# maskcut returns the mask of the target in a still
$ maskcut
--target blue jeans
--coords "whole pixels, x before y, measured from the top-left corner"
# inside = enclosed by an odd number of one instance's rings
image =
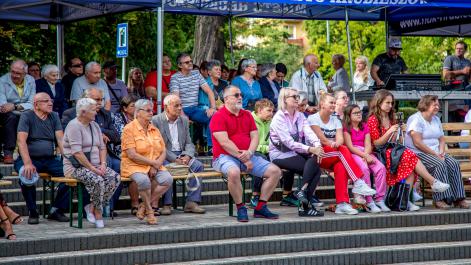
[[[32,159],[32,162],[36,169],[38,173],[46,173],[50,174],[55,177],[64,177],[63,168],[63,163],[60,159],[52,157],[51,158],[37,159]],[[36,198],[36,186],[34,185],[30,186],[24,185],[19,181],[22,193],[24,197],[27,207],[30,212],[37,211]],[[69,204],[69,198],[68,189],[62,182],[58,187],[56,197],[52,206],[53,207],[63,210],[68,208]],[[24,164],[20,155],[13,165],[17,173],[19,170]]]
[[[202,190],[201,181],[200,179],[200,185],[197,190],[187,192],[187,201],[191,201],[193,202],[200,203],[201,201],[201,194]],[[167,191],[163,196],[163,204],[166,205],[171,205],[172,203],[173,189],[170,187]],[[191,171],[195,172],[202,172],[204,169],[204,165],[200,161],[195,159],[193,163],[190,167]],[[196,181],[195,178],[190,178],[189,181],[189,186],[192,187],[196,185]],[[164,165],[171,163],[169,161],[164,161]],[[182,153],[180,152],[173,152],[178,155]]]
[[[212,146],[211,132],[210,133],[209,127],[209,123],[211,119],[212,118],[208,117],[205,110],[197,106],[190,106],[192,107],[187,107],[183,108],[185,115],[187,115],[190,120],[203,124],[205,128],[205,136],[207,140],[207,144],[208,146]]]

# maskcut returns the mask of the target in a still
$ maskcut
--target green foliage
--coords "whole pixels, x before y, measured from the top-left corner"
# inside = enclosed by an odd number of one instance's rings
[[[442,63],[446,56],[454,53],[454,43],[458,38],[432,37],[403,37],[402,40],[404,48],[401,55],[409,68],[409,73],[418,73],[422,74],[441,73]],[[343,54],[347,59],[345,67],[349,74],[348,49],[345,22],[341,21],[330,21],[330,43],[327,43],[327,32],[326,21],[304,21],[304,27],[308,34],[311,47],[309,51],[319,56],[321,66],[320,71],[323,76],[326,80],[334,74],[334,70],[331,64],[331,56],[338,53]],[[352,53],[352,57],[355,58],[360,55],[364,55],[368,57],[371,65],[373,60],[377,55],[386,51],[385,27],[384,22],[365,22],[351,21],[349,24],[350,30]],[[466,41],[469,43],[469,37]]]
[[[64,26],[65,52],[66,60],[75,57],[79,57],[86,61],[94,60],[102,63],[107,60],[114,59],[120,64],[120,60],[115,57],[116,37],[116,30],[117,24],[127,22],[129,26],[129,55],[127,59],[127,68],[134,67],[140,67],[145,73],[156,66],[156,15],[152,12],[132,12],[123,14],[119,14],[71,23]],[[40,29],[39,24],[28,24],[9,22],[0,25],[0,46],[3,50],[0,54],[0,73],[8,72],[8,66],[11,61],[17,58],[21,58],[27,61],[36,61],[43,65],[51,63],[56,64],[56,28],[53,24],[47,29]],[[164,52],[175,58],[178,52],[191,52],[193,47],[195,16],[185,15],[165,14],[164,25]]]
[[[237,41],[234,37],[234,52],[235,64],[232,66],[229,49],[226,53],[225,58],[226,64],[230,67],[236,68],[240,59],[245,58],[251,58],[256,60],[258,64],[269,63],[276,63],[281,62],[287,65],[288,71],[288,77],[297,70],[299,62],[302,57],[302,48],[298,46],[287,43],[288,33],[282,26],[279,20],[265,19],[254,19],[238,18],[233,20],[233,36],[242,37],[246,38],[250,36],[255,37],[258,41],[257,45],[253,46],[241,41]],[[226,46],[230,48],[229,39],[228,26],[225,27],[225,37],[228,43]]]

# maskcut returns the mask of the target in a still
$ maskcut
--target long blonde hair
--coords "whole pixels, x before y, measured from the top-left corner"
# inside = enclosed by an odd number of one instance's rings
[[[134,67],[130,69],[128,76],[128,83],[127,81],[128,92],[133,93],[140,97],[145,95],[144,80],[143,73],[141,69],[136,67]],[[139,80],[139,82],[134,82],[132,78],[132,76],[136,71],[140,71],[141,73],[141,77]]]
[[[365,69],[361,72],[357,70],[355,71],[358,72],[364,83],[367,83],[368,81],[368,76],[370,71],[368,59],[366,56],[361,55],[356,58],[355,62],[359,61],[365,64]]]

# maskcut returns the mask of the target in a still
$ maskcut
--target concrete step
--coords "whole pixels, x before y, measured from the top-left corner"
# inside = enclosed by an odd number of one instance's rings
[[[421,262],[417,262],[401,263],[397,263],[394,265],[471,265],[471,259],[452,259],[450,260],[433,261]]]
[[[349,259],[350,264],[378,264],[389,262],[426,261],[439,255],[443,259],[454,258],[465,247],[471,248],[471,226],[467,224],[390,228],[317,233],[286,234],[273,236],[249,237],[234,239],[196,241],[185,243],[138,245],[81,251],[56,252],[52,254],[36,254],[2,258],[0,264],[14,264],[15,259],[24,264],[41,260],[41,264],[68,264],[82,260],[92,264],[111,264],[150,263],[189,262],[196,264],[235,264],[221,259],[228,259],[236,257],[240,261],[241,257],[245,257],[244,263],[254,264],[260,254],[265,259],[270,255],[271,261],[278,260],[280,255],[284,259],[293,260],[292,254],[299,260],[307,258],[312,262],[319,263],[324,258],[320,253],[328,252],[338,254],[339,264],[348,264],[343,262],[342,256]],[[471,249],[462,254],[458,258],[471,258]],[[374,259],[369,253],[372,248],[378,251]],[[411,253],[409,247],[418,249],[421,253]],[[428,251],[433,254],[429,257],[422,256]],[[405,252],[401,255],[397,255],[400,248]],[[204,260],[218,259],[216,263]],[[435,243],[430,246],[430,241]],[[456,246],[456,242],[462,243]],[[361,251],[363,255],[357,254]]]
[[[159,226],[149,226],[128,214],[121,214],[113,220],[105,219],[106,228],[97,231],[92,225],[85,221],[83,230],[68,227],[68,223],[61,223],[41,219],[39,225],[22,224],[15,226],[15,233],[19,236],[17,241],[0,240],[0,262],[6,257],[43,254],[54,252],[82,251],[147,246],[169,247],[173,244],[184,244],[203,247],[207,244],[219,245],[211,242],[222,240],[219,247],[225,247],[221,253],[235,251],[233,247],[229,247],[226,243],[246,241],[247,253],[251,253],[250,245],[259,252],[252,255],[261,255],[282,249],[305,250],[319,250],[331,248],[342,248],[401,244],[401,242],[411,244],[419,242],[425,243],[443,241],[471,240],[471,210],[459,210],[441,211],[426,209],[420,212],[406,213],[362,214],[355,216],[341,216],[328,212],[323,218],[299,218],[296,213],[296,209],[271,205],[272,210],[280,213],[280,219],[276,221],[252,218],[248,224],[237,223],[234,217],[227,217],[227,206],[209,206],[207,214],[199,215],[176,212],[171,216],[160,217]],[[259,238],[263,238],[272,243],[256,245]],[[212,253],[212,246],[201,253]],[[211,259],[215,257],[200,256],[200,259]],[[279,247],[280,242],[289,242],[283,247]],[[98,261],[91,264],[104,264]],[[297,238],[303,238],[298,243]],[[165,262],[174,262],[182,260],[169,261]],[[170,256],[183,256],[178,254]]]
[[[22,215],[28,215],[27,208],[20,190],[16,189],[11,190],[2,190],[2,194],[4,195],[9,206],[16,212]],[[226,190],[210,191],[203,191],[201,205],[207,206],[210,205],[214,205],[227,204],[229,201],[229,194],[226,187]],[[316,195],[323,200],[335,198],[335,191],[334,186],[322,186],[317,188]],[[123,195],[120,196],[120,200],[115,209],[130,209],[131,205],[129,196],[123,188]],[[280,203],[282,196],[282,192],[281,188],[277,188],[269,201]],[[37,206],[42,212],[42,190],[37,188]],[[178,192],[178,204],[180,208],[185,203],[186,199],[181,197],[181,192]],[[251,193],[252,193],[251,189],[246,189],[246,194],[245,198],[247,203],[250,201]],[[7,198],[15,199],[15,201],[10,200]],[[74,203],[74,208],[76,208],[76,203]]]
[[[207,264],[251,264],[264,265],[301,264],[362,264],[366,265],[371,264],[386,264],[390,263],[394,264],[398,263],[407,262],[404,264],[415,264],[409,262],[418,261],[422,261],[422,264],[449,264],[446,260],[464,258],[468,261],[471,256],[471,241],[465,241],[463,242],[446,242],[422,244],[414,244],[371,247],[365,247],[342,249],[333,249],[318,251],[309,251],[256,256],[231,258],[210,260],[201,260],[190,262],[186,262],[170,263],[183,265],[194,264],[202,265]],[[434,263],[424,261],[430,261],[434,262],[438,260],[444,260],[444,262]],[[461,263],[450,263],[453,264],[463,264]]]

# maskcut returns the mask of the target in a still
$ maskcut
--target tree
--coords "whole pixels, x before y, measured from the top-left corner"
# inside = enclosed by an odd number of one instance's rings
[[[198,16],[196,19],[195,32],[194,37],[195,39],[192,56],[194,63],[198,65],[205,61],[213,59],[217,59],[223,63],[224,63],[224,51],[225,47],[224,36],[222,30],[225,21],[224,17],[208,16]]]

